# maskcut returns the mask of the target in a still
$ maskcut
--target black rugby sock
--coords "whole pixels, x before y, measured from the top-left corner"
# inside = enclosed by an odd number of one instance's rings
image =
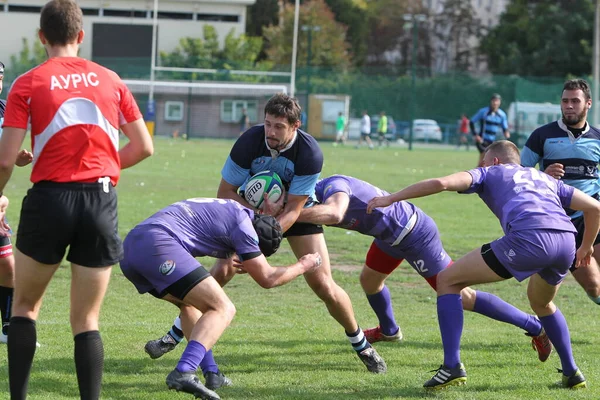
[[[13,288],[5,287],[0,285],[0,310],[2,325],[2,333],[7,334],[8,325],[11,315],[11,310],[13,295]]]
[[[104,359],[104,353],[102,340],[99,331],[89,331],[78,334],[74,338],[75,345],[74,351],[75,364],[81,400],[96,400],[100,398]]]
[[[13,317],[10,319],[11,333],[8,337],[8,349],[9,383],[11,396],[11,400],[22,400],[26,399],[28,383],[33,359],[35,353],[37,337],[36,330],[35,321],[25,317]]]

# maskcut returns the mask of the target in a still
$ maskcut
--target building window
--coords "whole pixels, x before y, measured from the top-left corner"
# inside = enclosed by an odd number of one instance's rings
[[[238,15],[234,15],[212,14],[205,14],[197,13],[196,17],[198,21],[203,21],[226,22],[239,22],[239,17]]]
[[[40,14],[42,7],[40,6],[28,6],[12,5],[8,5],[8,11],[11,12],[32,13]]]
[[[169,12],[159,11],[157,14],[157,18],[160,19],[182,20],[193,20],[194,18],[194,14],[192,13],[173,12]],[[154,12],[151,12],[151,18]]]
[[[82,8],[82,12],[84,16],[98,16],[99,14],[99,9],[87,8]]]
[[[116,17],[139,18],[147,18],[147,12],[145,11],[135,10],[131,9],[127,10],[121,9],[103,9],[103,16],[108,17]]]
[[[239,123],[242,117],[244,108],[245,108],[250,122],[255,124],[258,120],[258,102],[255,100],[223,100],[221,103],[221,121],[228,123]]]
[[[166,101],[165,106],[165,121],[183,121],[184,103],[180,101]]]

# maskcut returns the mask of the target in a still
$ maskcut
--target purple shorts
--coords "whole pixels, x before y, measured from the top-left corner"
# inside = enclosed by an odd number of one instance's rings
[[[121,269],[126,278],[132,282],[140,294],[149,293],[157,297],[162,298],[168,293],[182,300],[188,292],[197,284],[210,275],[198,261],[175,239],[169,233],[157,226],[149,225],[142,225],[135,228],[128,234],[123,243],[124,257],[120,264]]]
[[[394,246],[377,239],[373,241],[383,252],[399,260],[406,259],[413,268],[424,278],[428,278],[437,274],[446,268],[452,260],[443,248],[438,229],[434,221],[420,209],[416,208],[417,218],[417,222],[412,230],[398,245]]]
[[[553,230],[528,230],[512,232],[505,236],[490,243],[493,252],[500,263],[520,282],[537,273],[550,285],[557,285],[563,280],[572,264],[576,254],[575,241],[575,233]]]

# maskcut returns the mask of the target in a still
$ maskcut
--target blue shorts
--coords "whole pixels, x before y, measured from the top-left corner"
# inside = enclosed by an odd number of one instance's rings
[[[156,297],[163,298],[167,293],[182,300],[193,287],[210,275],[204,268],[182,245],[166,231],[157,226],[149,225],[142,225],[135,228],[128,234],[123,243],[124,257],[120,264],[121,269],[126,278],[133,283],[140,294],[150,293]]]
[[[433,220],[421,210],[417,208],[416,211],[417,217],[417,221],[411,232],[398,244],[394,246],[377,239],[373,243],[386,254],[397,260],[401,260],[406,259],[417,273],[426,278],[436,275],[447,267],[452,262],[451,258],[446,252],[443,247],[437,226]],[[369,267],[376,270],[378,268]]]
[[[490,243],[491,249],[499,262],[516,280],[520,282],[537,273],[550,285],[557,285],[563,280],[572,264],[576,254],[575,241],[575,233],[553,230],[528,230],[524,231],[513,232]]]

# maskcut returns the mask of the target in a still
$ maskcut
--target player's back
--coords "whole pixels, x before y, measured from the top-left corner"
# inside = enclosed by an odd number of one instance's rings
[[[17,78],[11,89],[5,125],[27,130],[28,117],[23,110],[27,109],[30,115],[32,147],[35,161],[31,181],[51,180],[57,182],[93,182],[100,176],[110,176],[115,184],[119,176],[120,166],[118,153],[119,145],[119,128],[123,121],[131,121],[142,117],[131,94],[119,77],[113,72],[93,62],[77,57],[54,57]]]
[[[376,209],[370,214],[366,213],[367,204],[373,197],[389,195],[389,193],[365,181],[353,177],[341,175],[334,175],[318,182],[316,189],[317,199],[322,202],[335,193],[342,192],[349,196],[349,205],[342,222],[336,226],[356,231],[392,243],[402,231],[416,210],[414,205],[405,201],[397,202],[385,208]]]
[[[248,237],[257,236],[251,223],[252,211],[243,207],[237,201],[226,199],[202,198],[193,198],[175,203],[159,211],[138,225],[142,226],[151,225],[161,227],[177,240],[195,257],[206,256],[225,258],[237,251],[241,253]],[[254,244],[258,245],[258,238]]]
[[[484,168],[479,168],[469,171],[473,177],[473,186],[464,193],[476,192],[500,221],[504,232],[535,229],[549,229],[576,232],[563,208],[564,204],[569,204],[573,193],[573,189],[534,168],[523,167],[513,164],[502,164]]]

